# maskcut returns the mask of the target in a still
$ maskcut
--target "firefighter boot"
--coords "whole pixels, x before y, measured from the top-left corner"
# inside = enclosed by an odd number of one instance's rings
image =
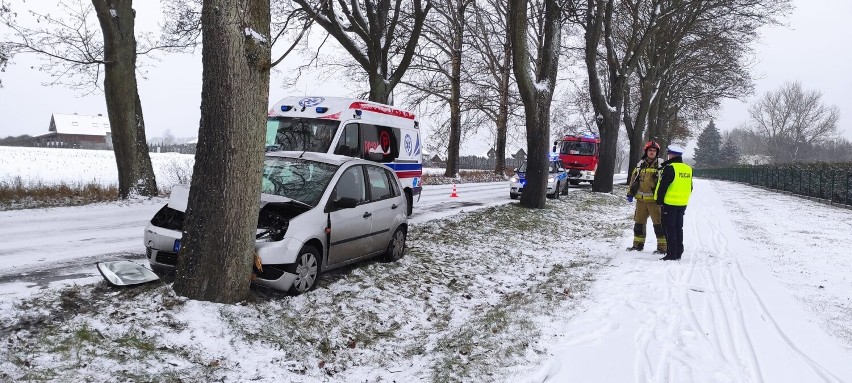
[[[634,251],[642,251],[644,247],[645,239],[645,225],[637,223],[634,226],[634,237],[633,246],[627,248],[627,250]]]
[[[657,249],[653,254],[667,254],[667,244],[665,234],[665,230],[661,224],[654,224],[653,227],[655,234],[657,242]]]

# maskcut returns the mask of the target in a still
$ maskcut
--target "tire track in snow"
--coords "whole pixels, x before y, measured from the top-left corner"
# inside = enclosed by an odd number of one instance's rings
[[[636,356],[635,370],[638,382],[701,381],[709,379],[691,366],[709,365],[716,372],[733,371],[740,372],[736,376],[747,376],[752,382],[763,382],[756,356],[742,314],[742,309],[730,267],[732,260],[727,248],[727,241],[719,228],[718,219],[710,209],[693,209],[686,218],[686,231],[689,238],[697,239],[697,243],[689,245],[684,257],[679,263],[666,264],[663,275],[665,279],[663,296],[658,308],[649,315],[650,319],[638,328],[637,335],[639,351]],[[719,380],[734,380],[734,376],[718,376]],[[699,223],[704,224],[703,231]]]
[[[695,259],[705,265],[709,281],[715,292],[711,296],[722,320],[711,323],[710,331],[723,334],[725,338],[724,346],[726,350],[721,355],[735,355],[737,358],[725,358],[728,364],[736,363],[740,369],[745,370],[754,382],[764,382],[757,359],[756,352],[749,336],[745,321],[742,315],[742,309],[730,265],[736,263],[736,259],[731,256],[728,247],[728,240],[722,233],[719,223],[719,219],[714,212],[715,209],[702,209],[705,231],[698,230],[698,225],[691,225],[690,230],[699,240],[699,248],[711,248],[711,253],[705,258]],[[690,305],[690,309],[695,309],[694,305]]]
[[[719,214],[725,212],[725,208],[717,201],[717,206],[702,208],[698,218],[704,225],[700,227],[692,219],[689,226],[690,235],[698,239],[697,249],[692,249],[689,263],[704,270],[699,279],[687,281],[695,285],[707,284],[711,291],[704,291],[705,302],[687,297],[687,307],[692,314],[706,308],[712,312],[705,326],[701,326],[701,320],[697,321],[699,331],[709,330],[717,334],[715,345],[717,353],[726,364],[741,371],[754,382],[765,382],[765,375],[761,368],[755,346],[749,331],[746,308],[756,309],[761,319],[769,324],[772,331],[792,353],[814,372],[818,377],[827,382],[841,382],[839,378],[827,370],[797,347],[781,327],[768,309],[750,280],[744,272],[738,260],[730,249],[730,241],[723,231]],[[698,249],[709,249],[706,254]],[[709,188],[715,188],[715,184],[711,184]]]
[[[752,282],[743,271],[742,266],[729,250],[727,238],[725,238],[722,254],[730,261],[726,264],[726,271],[732,290],[737,293],[733,298],[737,300],[746,299],[757,306],[761,318],[768,323],[775,334],[788,348],[816,374],[826,382],[842,382],[842,380],[833,374],[801,350],[790,338],[774,317],[755,288]],[[714,219],[709,222],[714,232],[721,233],[719,219],[713,214]],[[755,367],[759,368],[753,348],[749,345],[752,350],[751,354]],[[737,313],[741,323],[746,324],[741,309]],[[714,188],[719,184],[715,182],[707,184]],[[725,207],[720,203],[718,211],[724,211]],[[749,340],[748,333],[744,331],[745,339]]]

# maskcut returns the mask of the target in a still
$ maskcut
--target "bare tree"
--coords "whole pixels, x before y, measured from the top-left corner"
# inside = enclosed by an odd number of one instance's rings
[[[162,142],[163,147],[164,146],[171,146],[176,144],[176,140],[174,134],[172,133],[170,129],[167,129],[164,134]]]
[[[344,0],[293,0],[305,13],[328,32],[348,53],[363,71],[370,85],[369,100],[384,103],[392,103],[391,95],[395,87],[400,83],[412,60],[419,40],[426,17],[432,4],[427,0],[424,7],[423,0],[404,1],[400,0],[352,0],[348,2]]]
[[[474,0],[436,0],[424,23],[421,39],[421,44],[417,47],[409,69],[409,76],[399,82],[407,86],[410,94],[409,101],[410,106],[417,107],[430,102],[437,102],[443,107],[449,106],[447,158],[445,176],[452,177],[457,176],[459,165],[459,155],[463,132],[462,123],[463,114],[473,112],[470,106],[469,92],[463,92],[463,88],[468,82],[470,75],[462,65],[464,49],[470,44],[465,44],[469,14],[469,7]]]
[[[804,90],[799,82],[788,82],[777,90],[768,92],[749,108],[750,124],[753,131],[763,139],[765,153],[778,162],[795,162],[801,159],[805,149],[812,145],[835,138],[840,114],[838,106],[826,106],[822,100],[822,92],[815,90]]]
[[[618,132],[622,117],[624,97],[629,84],[628,80],[639,65],[642,53],[650,42],[652,34],[657,27],[658,20],[668,15],[664,0],[630,0],[617,3],[613,0],[587,0],[585,10],[578,18],[585,31],[585,59],[589,81],[590,96],[595,112],[601,140],[600,151],[600,159],[593,186],[593,192],[612,192],[615,165],[618,148]],[[602,82],[599,67],[602,63],[605,69],[606,83]],[[616,45],[616,35],[622,36],[623,45]],[[621,22],[617,19],[624,17],[625,21]],[[599,52],[602,44],[604,52]]]
[[[527,153],[526,184],[520,202],[521,206],[529,208],[543,208],[546,203],[548,168],[548,158],[550,135],[550,109],[556,84],[561,46],[561,25],[563,8],[558,0],[543,0],[542,12],[536,14],[544,19],[538,24],[542,28],[530,30],[528,16],[529,0],[509,0],[509,11],[511,23],[511,36],[513,56],[513,68],[526,113]],[[529,35],[532,31],[534,41],[538,42],[534,50],[530,50]],[[534,63],[530,57],[536,58]]]
[[[4,72],[11,55],[11,47],[6,43],[0,40],[0,73]],[[3,0],[0,4],[0,20],[4,20],[8,19],[7,14],[11,13],[10,7]],[[0,78],[0,87],[2,87],[2,78]]]
[[[669,141],[684,140],[691,136],[694,129],[684,126],[698,126],[698,121],[706,121],[718,108],[721,99],[743,97],[751,92],[752,84],[747,62],[751,50],[750,46],[757,36],[757,28],[769,24],[777,24],[779,16],[789,10],[789,1],[761,0],[711,0],[707,1],[667,0],[661,9],[669,16],[660,18],[643,53],[630,87],[624,97],[624,121],[631,148],[631,163],[641,155],[643,138]],[[618,35],[622,45],[626,45],[630,34]]]
[[[181,51],[193,51],[201,42],[201,34],[202,30],[201,19],[202,0],[168,0],[162,1],[164,17],[162,29],[164,43]],[[270,27],[272,34],[270,44],[274,52],[283,48],[283,52],[276,54],[271,66],[275,67],[293,52],[307,34],[314,21],[313,17],[309,17],[290,1],[276,1],[270,5],[271,20]],[[278,42],[284,42],[283,46]]]
[[[270,16],[269,0],[205,0],[202,9],[202,49],[203,75],[200,131],[184,229],[183,245],[177,267],[174,288],[179,295],[193,299],[227,303],[243,300],[248,295],[254,254],[254,241],[259,209],[258,200],[261,190],[261,173],[271,57]]]
[[[139,97],[136,77],[137,57],[166,47],[153,43],[149,34],[141,34],[141,39],[137,41],[135,27],[135,11],[132,7],[132,0],[94,0],[88,5],[80,1],[60,1],[57,6],[58,11],[48,15],[30,10],[38,25],[33,28],[25,26],[12,15],[4,15],[2,21],[14,32],[14,40],[7,43],[12,53],[33,53],[44,59],[39,68],[53,76],[53,81],[46,85],[64,85],[77,90],[98,91],[102,89],[105,96],[119,178],[119,194],[122,199],[134,194],[152,196],[158,193],[155,178],[148,151],[143,114]]]
[[[479,109],[488,115],[494,124],[495,142],[495,173],[504,174],[506,167],[506,157],[510,120],[523,118],[523,114],[514,112],[522,103],[511,73],[512,65],[511,25],[508,10],[508,2],[501,0],[488,0],[473,3],[475,19],[473,34],[474,41],[473,50],[478,53],[478,58],[472,66],[476,73],[482,74],[475,80],[475,88],[480,90],[476,93],[482,96],[477,99]],[[493,94],[498,96],[495,104]]]

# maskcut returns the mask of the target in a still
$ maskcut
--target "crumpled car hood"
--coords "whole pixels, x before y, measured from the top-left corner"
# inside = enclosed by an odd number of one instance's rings
[[[183,184],[179,185],[175,185],[172,189],[169,199],[168,204],[170,208],[183,212],[185,212],[188,204],[189,186],[190,185]],[[287,203],[294,202],[294,204],[299,204],[299,202],[286,197],[269,194],[261,194],[260,203],[260,208],[263,209],[268,203]],[[305,206],[305,210],[309,210],[309,207]]]

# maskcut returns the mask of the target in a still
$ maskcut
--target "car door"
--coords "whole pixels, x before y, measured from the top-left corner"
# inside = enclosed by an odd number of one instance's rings
[[[357,165],[345,170],[339,178],[331,195],[330,201],[346,198],[355,199],[356,207],[336,209],[332,205],[330,209],[330,233],[328,264],[333,265],[366,255],[370,249],[370,234],[372,226],[372,218],[366,192],[366,180],[363,166]]]
[[[373,253],[384,251],[389,243],[392,232],[395,218],[405,207],[398,197],[399,193],[398,187],[394,188],[390,182],[388,175],[388,170],[384,167],[366,165],[368,180],[368,187],[370,200],[369,206],[372,213],[372,229],[371,234],[372,238],[370,252]]]

